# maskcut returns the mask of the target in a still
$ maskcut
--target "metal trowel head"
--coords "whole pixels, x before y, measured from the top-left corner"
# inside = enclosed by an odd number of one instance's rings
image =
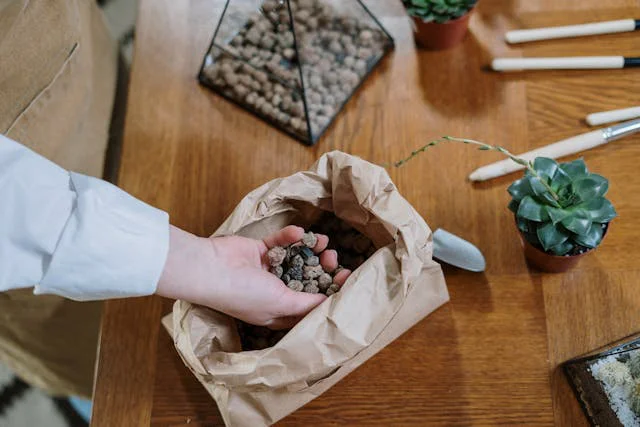
[[[443,229],[437,229],[433,234],[433,240],[434,246],[433,253],[433,257],[438,259],[448,264],[467,270],[474,272],[481,272],[485,270],[486,264],[484,257],[479,249],[469,242]]]

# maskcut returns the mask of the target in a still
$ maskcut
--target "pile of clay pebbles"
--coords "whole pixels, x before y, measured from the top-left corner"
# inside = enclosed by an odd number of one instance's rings
[[[278,277],[290,288],[296,291],[312,293],[320,293],[330,296],[339,291],[341,286],[333,283],[333,278],[343,269],[342,265],[333,271],[325,271],[320,263],[319,255],[312,252],[318,240],[314,232],[306,232],[301,241],[286,247],[275,247],[268,251],[268,257],[271,273]],[[332,214],[327,213],[312,227],[313,231],[329,236],[329,245],[327,249],[332,249],[336,250],[344,267],[354,271],[370,256],[374,253],[376,249],[370,239]],[[284,330],[274,331],[265,327],[250,325],[244,322],[238,321],[238,329],[240,336],[243,350],[261,350],[275,345],[288,331]]]
[[[315,293],[320,293],[330,296],[339,291],[340,286],[333,282],[334,277],[343,269],[340,265],[335,271],[325,271],[320,263],[319,254],[314,254],[313,249],[318,241],[317,236],[312,232],[306,232],[301,241],[286,247],[276,246],[268,251],[268,257],[271,268],[271,273],[278,277],[291,289],[298,292]]]

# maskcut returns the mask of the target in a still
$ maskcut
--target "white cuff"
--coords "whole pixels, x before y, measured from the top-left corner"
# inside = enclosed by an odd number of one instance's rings
[[[33,291],[37,294],[55,294],[76,300],[90,300],[149,295],[154,293],[167,258],[169,243],[169,215],[136,199],[109,183],[79,174],[70,173],[71,180],[70,184],[77,194],[75,205],[42,281]]]

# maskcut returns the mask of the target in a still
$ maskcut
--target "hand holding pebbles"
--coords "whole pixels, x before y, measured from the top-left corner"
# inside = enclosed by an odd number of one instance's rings
[[[270,249],[267,253],[268,262],[271,267],[270,272],[280,279],[291,289],[298,292],[315,293],[321,293],[326,294],[331,289],[331,294],[338,292],[341,287],[334,282],[334,277],[341,271],[337,268],[332,276],[331,271],[326,271],[320,261],[323,256],[323,252],[327,242],[321,243],[317,235],[312,232],[305,232],[300,241],[286,247],[276,246]],[[319,247],[320,253],[316,254],[313,250]]]

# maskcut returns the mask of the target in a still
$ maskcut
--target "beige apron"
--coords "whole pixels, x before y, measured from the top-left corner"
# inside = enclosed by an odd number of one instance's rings
[[[68,169],[98,177],[102,176],[116,77],[116,49],[94,0],[0,0],[0,132]],[[30,289],[0,293],[0,360],[27,381],[57,395],[91,396],[101,309],[101,303],[77,303],[53,296],[33,296]]]

